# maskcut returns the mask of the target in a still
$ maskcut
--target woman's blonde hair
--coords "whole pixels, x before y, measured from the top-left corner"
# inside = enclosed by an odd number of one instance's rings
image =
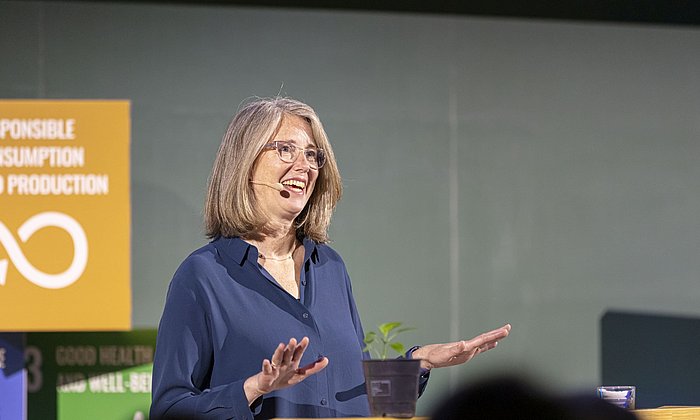
[[[295,221],[297,236],[308,237],[317,242],[323,243],[328,241],[327,232],[334,209],[342,194],[342,182],[331,146],[318,116],[311,107],[297,100],[277,97],[258,99],[245,105],[231,120],[218,150],[209,181],[204,211],[205,234],[210,238],[240,236],[245,237],[262,231],[267,221],[263,212],[258,208],[250,180],[256,159],[266,144],[270,142],[280,127],[285,115],[302,117],[310,124],[316,145],[325,151],[326,163],[319,171],[314,190],[307,204]]]

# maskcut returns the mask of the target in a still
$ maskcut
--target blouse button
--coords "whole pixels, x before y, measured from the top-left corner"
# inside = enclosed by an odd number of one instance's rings
[[[307,313],[303,313],[302,316],[304,319],[308,319],[309,318],[309,314]]]
[[[306,280],[302,280],[301,283],[302,286],[305,286],[306,284]]]
[[[324,406],[327,405],[327,400],[324,398],[323,400],[322,398],[320,402],[322,406],[323,404]]]

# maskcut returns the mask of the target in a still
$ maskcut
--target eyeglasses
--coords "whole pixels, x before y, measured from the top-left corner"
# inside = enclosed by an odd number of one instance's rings
[[[297,159],[299,151],[303,151],[304,156],[312,169],[319,169],[325,165],[326,157],[324,150],[320,148],[314,147],[303,149],[287,141],[274,141],[265,145],[263,149],[272,150],[276,150],[280,159],[284,162],[291,163]]]

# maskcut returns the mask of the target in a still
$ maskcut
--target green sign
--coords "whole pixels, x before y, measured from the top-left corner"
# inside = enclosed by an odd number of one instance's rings
[[[147,419],[151,399],[151,374],[156,335],[156,329],[126,332],[27,333],[25,355],[28,397],[28,420],[62,419],[66,420],[95,419]]]
[[[68,382],[58,388],[57,405],[57,420],[98,419],[125,419],[142,420],[147,418],[151,400],[151,381],[152,363],[116,372],[111,372],[92,376],[86,379]]]

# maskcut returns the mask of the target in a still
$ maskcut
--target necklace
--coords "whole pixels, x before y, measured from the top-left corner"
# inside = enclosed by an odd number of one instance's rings
[[[266,256],[262,253],[259,253],[258,258],[261,259],[268,261],[276,261],[280,262],[285,261],[292,259],[294,254],[298,248],[300,246],[295,246],[294,248],[288,256],[283,258],[275,258]]]
[[[274,261],[285,261],[290,259],[293,257],[293,253],[288,256],[283,258],[276,258],[268,257],[262,254],[259,254],[258,258],[260,259]]]

